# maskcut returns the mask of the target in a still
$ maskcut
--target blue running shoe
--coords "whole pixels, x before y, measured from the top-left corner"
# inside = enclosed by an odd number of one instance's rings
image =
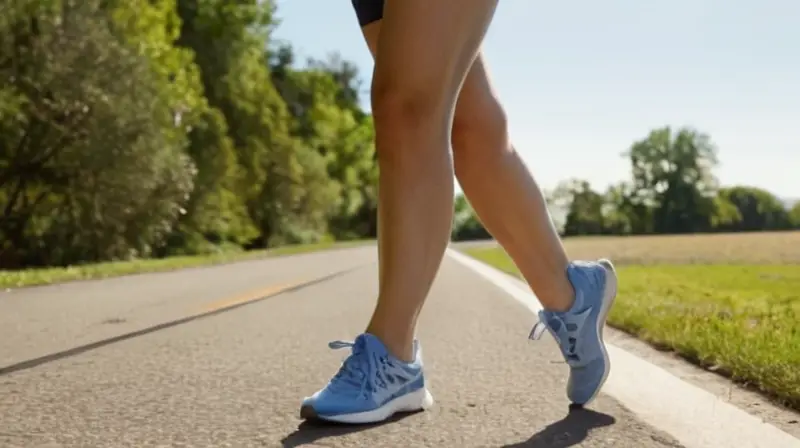
[[[333,341],[328,346],[333,349],[351,347],[351,354],[346,358],[338,372],[323,389],[304,399],[300,411],[301,419],[318,419],[341,423],[362,424],[381,422],[400,412],[412,412],[429,408],[433,403],[433,399],[426,387],[423,371],[422,354],[418,341],[414,341],[414,361],[410,363],[400,361],[389,353],[384,345],[377,337],[366,333],[357,337],[354,342]]]
[[[603,332],[607,316],[617,294],[617,278],[615,270],[611,262],[603,259],[596,262],[572,262],[566,271],[576,293],[574,305],[568,312],[555,312],[544,310],[539,312],[539,322],[533,327],[529,339],[538,340],[546,328],[557,341],[570,370],[566,394],[572,403],[584,406],[594,400],[605,382],[610,371],[610,362],[603,338]]]

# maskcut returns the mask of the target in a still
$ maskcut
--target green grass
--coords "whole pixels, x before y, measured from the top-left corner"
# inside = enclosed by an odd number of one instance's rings
[[[618,267],[620,293],[609,316],[609,324],[650,343],[660,349],[673,351],[689,360],[756,389],[795,409],[800,408],[800,265],[711,265],[667,264],[658,265],[624,264]],[[511,274],[519,275],[518,270],[502,249],[484,248],[465,251],[470,255]]]
[[[181,256],[158,259],[150,259],[92,264],[59,268],[48,268],[13,271],[0,271],[0,288],[15,288],[73,281],[114,277],[133,274],[168,271],[186,268],[212,265],[251,260],[284,255],[290,255],[369,244],[370,240],[334,243],[332,242],[315,244],[286,246],[268,250],[241,252],[230,252],[201,256]]]

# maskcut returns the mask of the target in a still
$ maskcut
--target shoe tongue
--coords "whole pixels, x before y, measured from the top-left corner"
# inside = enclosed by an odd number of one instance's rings
[[[361,353],[367,351],[374,353],[380,356],[384,356],[387,352],[383,343],[376,337],[368,333],[364,333],[357,337],[354,342],[353,353]]]
[[[367,334],[363,334],[356,337],[351,348],[351,355],[347,357],[338,377],[341,382],[350,386],[359,388],[366,373],[363,363],[368,355],[369,351],[373,350],[374,344],[370,338],[377,339]]]

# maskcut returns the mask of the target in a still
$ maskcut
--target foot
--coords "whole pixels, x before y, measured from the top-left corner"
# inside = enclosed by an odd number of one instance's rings
[[[433,404],[433,400],[426,387],[423,373],[421,350],[417,341],[414,342],[414,361],[410,363],[403,362],[391,355],[381,341],[373,335],[365,333],[357,337],[353,343],[337,341],[328,344],[333,349],[349,347],[353,350],[343,363],[339,371],[324,388],[304,400],[301,407],[300,416],[305,419],[318,419],[341,423],[361,424],[381,422],[400,412],[412,412],[428,408]]]
[[[596,262],[574,262],[568,267],[567,275],[576,292],[575,302],[568,312],[555,312],[544,310],[539,312],[539,321],[530,333],[530,339],[539,339],[544,329],[548,330],[556,340],[570,369],[567,391],[567,395],[572,404],[585,405],[594,400],[605,382],[610,370],[610,363],[603,337],[603,331],[607,316],[617,294],[617,277],[612,263],[606,259]]]

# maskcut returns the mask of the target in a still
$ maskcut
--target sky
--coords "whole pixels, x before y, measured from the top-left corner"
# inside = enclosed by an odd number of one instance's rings
[[[645,137],[652,128],[690,126],[710,135],[719,150],[720,166],[714,171],[723,185],[742,184],[765,188],[783,198],[800,198],[800,25],[800,2],[796,0],[674,0],[667,1],[609,0],[602,2],[547,2],[539,0],[501,0],[483,46],[492,77],[508,115],[511,138],[540,183],[547,189],[568,178],[587,179],[597,190],[630,177],[629,163],[621,155],[634,141]],[[371,79],[372,61],[348,0],[278,0],[278,16],[282,22],[274,37],[292,42],[300,61],[336,52],[359,67],[366,87]]]

